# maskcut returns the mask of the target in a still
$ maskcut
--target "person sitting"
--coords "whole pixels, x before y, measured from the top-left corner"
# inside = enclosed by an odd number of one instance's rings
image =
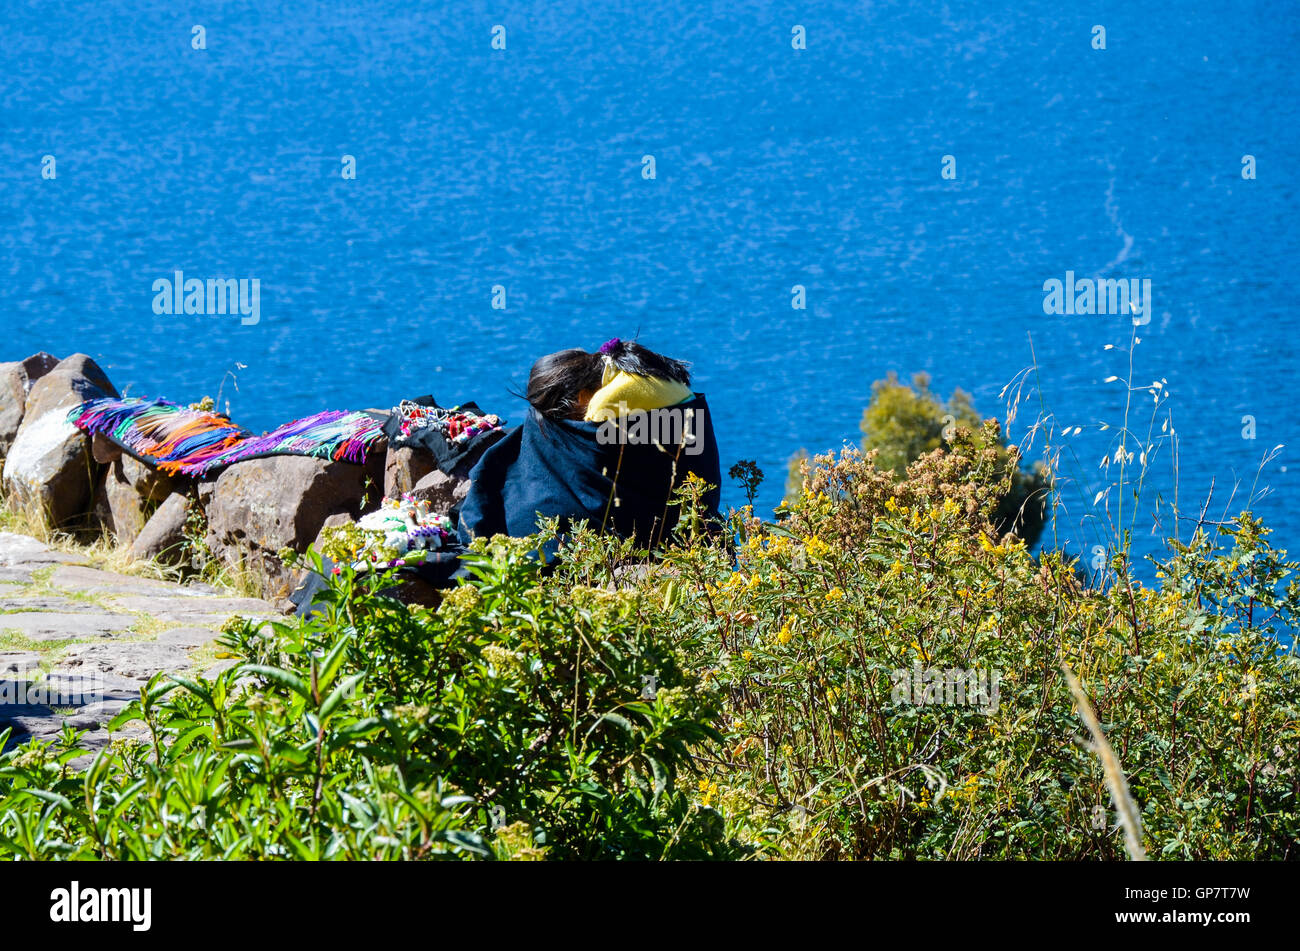
[[[594,353],[575,348],[544,356],[532,366],[525,395],[530,406],[524,422],[487,450],[470,474],[471,484],[458,516],[462,540],[499,534],[521,537],[536,532],[539,518],[559,518],[561,531],[583,520],[593,529],[635,539],[638,546],[651,549],[667,541],[681,513],[672,502],[673,491],[692,473],[710,486],[701,500],[708,519],[718,518],[721,479],[718,451],[705,395],[692,392],[687,364],[615,337]]]

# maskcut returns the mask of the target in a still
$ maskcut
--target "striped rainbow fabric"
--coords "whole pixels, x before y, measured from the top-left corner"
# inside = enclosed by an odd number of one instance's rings
[[[241,460],[280,454],[305,455],[364,464],[367,450],[382,436],[382,421],[363,413],[344,411],[326,411],[284,425],[259,437],[232,423],[228,417],[214,412],[195,410],[161,399],[121,398],[99,398],[82,403],[68,414],[69,421],[88,434],[101,433],[149,464],[169,474],[202,477]]]

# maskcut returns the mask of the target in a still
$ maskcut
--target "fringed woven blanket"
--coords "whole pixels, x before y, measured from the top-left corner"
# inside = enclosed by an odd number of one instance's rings
[[[304,455],[365,464],[367,451],[383,434],[383,421],[362,412],[326,411],[284,425],[259,437],[236,425],[223,414],[192,409],[160,399],[102,398],[85,402],[69,412],[69,421],[88,434],[101,433],[143,462],[169,474],[202,477],[239,461],[279,454]]]

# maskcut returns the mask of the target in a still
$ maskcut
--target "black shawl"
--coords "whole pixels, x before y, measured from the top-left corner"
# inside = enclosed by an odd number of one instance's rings
[[[473,483],[459,513],[459,529],[463,541],[499,533],[519,537],[536,532],[538,517],[560,517],[562,530],[584,519],[592,529],[637,539],[637,544],[651,549],[667,540],[680,514],[678,508],[669,504],[672,491],[692,472],[713,487],[704,495],[705,515],[713,519],[718,515],[721,476],[718,449],[704,395],[697,393],[692,400],[663,410],[634,412],[612,423],[546,419],[530,408],[526,420],[488,450],[469,475]]]

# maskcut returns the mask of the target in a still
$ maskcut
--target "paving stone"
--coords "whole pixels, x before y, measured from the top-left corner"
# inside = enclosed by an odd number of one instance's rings
[[[11,726],[16,734],[47,739],[61,731],[63,718],[52,713],[46,706],[24,705],[10,708],[15,712],[7,717],[0,724],[0,731]]]
[[[268,602],[249,598],[231,598],[207,595],[201,596],[176,596],[156,594],[140,595],[134,594],[113,597],[109,600],[115,609],[141,613],[169,623],[214,623],[218,628],[232,615],[270,616],[275,614]]]
[[[32,537],[10,532],[0,532],[0,567],[25,566],[40,566],[48,564],[85,564],[85,559],[78,555],[56,551]]]
[[[0,630],[16,631],[22,636],[31,640],[44,642],[90,638],[103,638],[128,632],[130,627],[139,620],[135,615],[107,613],[99,611],[80,613],[58,612],[21,612],[0,615]]]
[[[124,677],[145,680],[160,671],[178,672],[189,669],[191,665],[187,649],[178,645],[160,644],[152,642],[114,643],[79,644],[69,647],[60,661],[60,668],[89,667]]]
[[[29,672],[38,669],[41,658],[40,653],[25,651],[0,651],[0,675],[9,675]]]
[[[65,723],[78,729],[95,730],[105,726],[123,709],[131,702],[125,699],[116,699],[87,705],[78,709],[75,713],[65,719]]]
[[[135,594],[167,594],[179,597],[206,597],[209,592],[197,587],[192,588],[164,581],[115,573],[82,565],[60,565],[49,578],[52,586],[94,594],[130,595]]]
[[[94,752],[118,737],[147,736],[141,727],[108,734],[102,727],[138,694],[144,683],[159,671],[180,672],[193,668],[192,651],[215,641],[221,626],[234,614],[263,618],[279,616],[271,604],[257,599],[233,597],[209,585],[175,583],[114,573],[91,567],[81,559],[56,552],[34,539],[12,533],[0,533],[0,613],[0,630],[10,629],[34,641],[54,643],[64,640],[84,641],[65,646],[57,657],[57,668],[39,675],[39,664],[51,656],[28,650],[0,651],[0,689],[10,699],[0,703],[0,731],[13,727],[9,746],[33,737],[52,738],[66,724],[89,732],[82,741],[90,752],[72,765],[88,765]],[[49,580],[55,591],[32,594],[15,583],[6,590],[3,581],[28,582],[34,569],[55,565]],[[175,626],[148,640],[129,630],[146,619]],[[225,658],[208,668],[211,676],[237,663]],[[69,596],[78,593],[96,596],[97,604]],[[33,697],[48,699],[49,703],[27,702]]]
[[[215,663],[207,669],[203,671],[202,676],[209,679],[213,679],[226,670],[227,670],[239,663],[238,659],[232,658],[223,658]]]
[[[196,648],[212,642],[217,636],[217,632],[210,628],[204,627],[178,627],[162,632],[156,639],[156,643],[187,648]],[[0,663],[4,662],[0,658]]]
[[[21,594],[11,597],[5,597],[0,593],[0,614],[36,611],[67,613],[81,613],[102,612],[103,608],[88,601],[81,601],[57,595],[37,595]]]

